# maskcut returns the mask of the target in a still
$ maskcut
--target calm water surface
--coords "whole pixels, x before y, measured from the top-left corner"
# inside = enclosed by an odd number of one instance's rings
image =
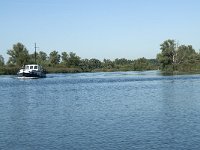
[[[92,73],[70,74],[48,74],[46,79],[28,80],[24,80],[16,79],[15,76],[0,76],[0,150],[63,150],[67,149],[84,150],[102,150],[154,149],[174,150],[185,149],[200,149],[200,75],[189,75],[163,76],[157,71],[150,71],[146,72],[129,72],[107,73]]]

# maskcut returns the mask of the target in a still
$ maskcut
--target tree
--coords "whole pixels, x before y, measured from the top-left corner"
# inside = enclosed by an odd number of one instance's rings
[[[62,52],[61,56],[62,60],[62,64],[63,62],[66,66],[68,64],[69,60],[69,54],[68,56],[67,52]]]
[[[113,69],[115,66],[114,62],[109,59],[104,59],[103,62],[103,68],[108,69]]]
[[[34,64],[35,63],[37,63],[38,53],[35,54],[35,53],[31,54],[29,56],[29,63]],[[35,58],[36,55],[36,59]],[[36,60],[36,62],[34,61]]]
[[[89,66],[91,70],[98,69],[102,67],[101,61],[97,59],[93,58],[94,59],[90,59],[89,62]]]
[[[60,60],[60,56],[57,50],[56,52],[54,49],[54,51],[50,53],[49,60],[50,62],[53,66],[59,64]]]
[[[40,51],[37,56],[37,59],[38,63],[43,64],[44,65],[47,61],[47,54],[45,52],[41,51]]]
[[[135,70],[139,71],[144,70],[149,70],[153,68],[153,66],[150,62],[150,60],[147,60],[147,59],[143,57],[144,58],[140,58],[136,60],[135,59],[133,63],[134,69]]]
[[[117,65],[126,65],[131,63],[131,60],[128,60],[124,58],[119,58],[121,59],[116,58],[118,59],[115,59],[114,63]]]
[[[80,62],[79,67],[83,70],[81,71],[87,72],[91,71],[90,68],[90,66],[89,59],[82,59]]]
[[[0,67],[4,66],[4,59],[2,55],[0,55]]]
[[[191,45],[185,46],[186,45],[182,45],[178,47],[177,54],[177,62],[178,64],[185,63],[190,63],[192,60],[192,62],[196,60],[197,56],[197,54],[194,49],[193,49]]]
[[[8,64],[13,64],[19,66],[25,65],[25,64],[29,62],[29,55],[28,51],[22,43],[18,43],[13,45],[13,49],[8,50],[7,53],[9,55],[10,55],[8,62]]]
[[[75,54],[77,53],[70,52],[69,55],[69,60],[68,58],[69,62],[68,60],[68,65],[72,67],[78,67],[81,61],[80,59],[82,59],[80,57]]]
[[[174,40],[166,40],[168,41],[164,41],[162,45],[161,43],[161,48],[160,48],[162,52],[157,55],[157,59],[161,66],[161,70],[168,71],[168,72],[179,71],[190,71],[198,69],[199,64],[200,60],[199,54],[196,53],[196,52],[191,45],[185,46],[186,45],[177,46],[177,45]]]
[[[174,68],[177,62],[176,58],[177,52],[176,48],[176,44],[174,40],[170,40],[170,39],[165,41],[160,45],[161,47],[161,53],[158,54],[157,57],[158,62],[161,64],[161,69],[164,70],[169,68],[170,67],[173,71],[174,69]]]
[[[30,54],[29,58],[30,57],[29,63],[38,63],[42,65],[45,65],[47,62],[47,54],[45,52],[41,51],[38,53],[36,51],[36,55],[35,53],[31,54]],[[35,58],[36,56],[36,60]]]

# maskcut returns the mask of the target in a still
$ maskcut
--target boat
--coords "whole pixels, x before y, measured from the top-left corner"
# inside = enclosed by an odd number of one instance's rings
[[[34,79],[39,78],[45,78],[46,76],[46,72],[42,67],[41,65],[35,64],[30,64],[26,65],[19,70],[17,74],[18,78],[30,78]]]
[[[35,78],[45,78],[46,76],[46,72],[40,64],[39,66],[36,62],[36,49],[37,47],[35,42],[35,64],[29,64],[24,66],[18,71],[17,76],[19,78],[30,78],[34,79]]]

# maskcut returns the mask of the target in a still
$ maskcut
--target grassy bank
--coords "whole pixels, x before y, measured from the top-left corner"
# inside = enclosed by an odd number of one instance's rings
[[[78,67],[71,68],[60,66],[52,67],[52,66],[50,67],[45,67],[46,72],[49,73],[75,73],[92,72],[109,72],[126,71],[143,71],[154,70],[158,70],[158,67],[142,68],[137,68],[124,66],[113,68],[106,68],[88,69],[82,69]],[[191,68],[189,69],[182,69],[174,71],[172,70],[165,70],[161,71],[162,75],[175,75],[192,74],[200,74],[200,68]],[[0,67],[0,75],[16,75],[20,68],[21,67],[11,66],[13,67],[7,66],[3,66],[5,67]]]
[[[14,75],[18,72],[19,68],[17,67],[0,67],[0,75]]]
[[[70,67],[71,68],[59,66],[54,67],[50,66],[52,67],[45,67],[46,72],[49,73],[74,73],[91,72],[109,72],[126,71],[138,71],[153,70],[157,70],[153,68],[148,68],[144,69],[144,68],[139,69],[135,69],[132,67],[124,67],[108,68],[104,68],[88,69],[84,69],[77,67],[72,67],[74,68]],[[21,67],[17,67],[3,66],[5,67],[0,67],[0,75],[16,75],[20,68]]]

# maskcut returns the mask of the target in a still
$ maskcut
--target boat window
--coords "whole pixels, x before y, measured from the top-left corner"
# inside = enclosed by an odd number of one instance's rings
[[[33,69],[33,66],[30,66],[30,69]]]
[[[29,66],[25,66],[25,69],[29,69]]]
[[[34,69],[37,69],[37,66],[34,66]]]

